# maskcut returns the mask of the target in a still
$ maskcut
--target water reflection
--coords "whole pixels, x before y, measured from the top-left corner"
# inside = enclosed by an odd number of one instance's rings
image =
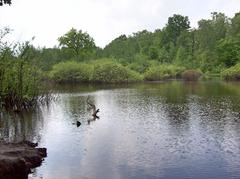
[[[177,81],[162,83],[137,84],[125,86],[76,86],[56,88],[55,92],[59,94],[59,100],[31,113],[24,114],[21,116],[10,114],[1,113],[1,124],[0,133],[2,138],[9,140],[29,139],[37,141],[48,148],[48,156],[42,166],[36,170],[29,178],[42,178],[46,179],[59,178],[92,178],[184,178],[200,179],[205,178],[217,179],[222,178],[240,178],[240,172],[240,97],[239,84],[216,82],[185,83]],[[88,125],[88,120],[93,119],[86,103],[88,96],[100,111],[100,120],[94,121]],[[77,121],[82,122],[80,128],[73,124]]]
[[[41,130],[44,126],[42,113],[40,109],[36,109],[36,111],[27,112],[23,113],[12,113],[0,112],[0,138],[1,140],[18,142],[18,141],[27,140],[38,142],[40,141],[41,137]]]

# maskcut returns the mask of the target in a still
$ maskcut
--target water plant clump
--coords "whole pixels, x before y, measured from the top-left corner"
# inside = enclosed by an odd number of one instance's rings
[[[18,43],[13,45],[8,43],[4,41],[4,37],[11,31],[6,28],[0,31],[0,108],[3,109],[15,111],[21,111],[30,109],[34,107],[37,103],[39,98],[39,94],[41,93],[41,77],[42,73],[36,64],[34,60],[33,48],[28,41],[22,44]]]

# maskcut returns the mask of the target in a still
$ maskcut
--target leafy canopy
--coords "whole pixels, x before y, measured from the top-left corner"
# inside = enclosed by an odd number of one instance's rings
[[[86,54],[91,52],[96,48],[95,45],[93,38],[86,32],[82,32],[82,30],[77,31],[76,29],[72,28],[72,29],[62,36],[58,38],[58,40],[60,44],[60,46],[73,50],[76,56],[82,55],[86,55]]]
[[[189,20],[187,16],[185,16],[174,14],[173,17],[169,17],[168,19],[168,23],[166,27],[166,35],[170,41],[174,43],[176,46],[177,39],[183,31],[188,30],[190,28],[190,24]]]

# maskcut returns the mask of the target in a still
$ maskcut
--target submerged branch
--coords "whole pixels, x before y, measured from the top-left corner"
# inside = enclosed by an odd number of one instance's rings
[[[89,106],[89,108],[93,110],[92,115],[94,117],[98,118],[97,114],[99,111],[99,109],[96,110],[96,106],[89,101],[89,96],[87,99],[87,103]]]
[[[95,108],[97,107],[92,103],[89,101],[89,96],[87,99],[87,104],[89,105],[89,109],[92,109],[93,110],[92,113],[93,118],[88,120],[88,124],[91,122],[97,120],[95,119],[99,119],[99,116],[97,116],[97,113],[101,111],[100,110]]]

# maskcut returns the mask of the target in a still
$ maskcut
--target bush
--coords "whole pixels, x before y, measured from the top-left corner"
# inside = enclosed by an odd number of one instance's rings
[[[172,65],[158,65],[160,66],[150,67],[144,74],[144,79],[146,80],[153,81],[169,79],[176,78],[180,77],[181,73],[184,71],[184,67]]]
[[[54,65],[52,70],[50,73],[50,78],[57,82],[88,82],[92,73],[93,68],[91,67],[93,66],[83,63],[79,63],[74,61],[71,61],[67,62],[62,62],[58,64]]]
[[[127,66],[128,68],[134,71],[136,71],[140,73],[144,73],[145,72],[152,66],[160,65],[158,63],[158,62],[152,60],[148,60],[144,61],[145,60],[142,60],[138,61],[131,63]]]
[[[196,70],[190,69],[191,70],[187,70],[182,73],[182,78],[186,81],[195,81],[200,80],[198,79],[202,76],[202,72],[200,70]]]
[[[93,75],[92,76],[91,81],[96,82],[116,83],[127,82],[134,82],[141,81],[142,79],[140,74],[127,68],[116,62],[112,61],[99,61],[98,63],[94,65]]]
[[[226,80],[240,80],[240,63],[238,64],[236,64],[236,65],[225,70],[221,73],[222,77]]]
[[[5,63],[1,63],[0,66],[0,109],[3,107],[8,110],[21,111],[27,109],[29,109],[33,107],[39,94],[40,86],[40,81],[41,71],[37,69],[37,67],[24,61],[24,60],[20,59],[14,60],[16,59],[8,59]]]

